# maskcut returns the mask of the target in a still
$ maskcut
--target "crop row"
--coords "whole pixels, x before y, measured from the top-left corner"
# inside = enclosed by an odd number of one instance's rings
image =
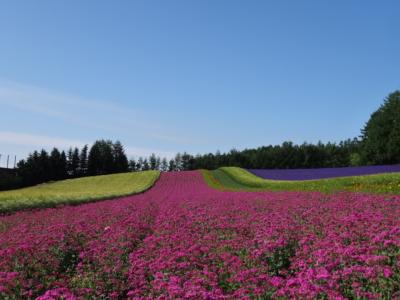
[[[182,298],[187,299],[288,298],[391,298],[399,294],[400,286],[400,197],[345,193],[325,195],[319,193],[279,192],[232,192],[212,190],[204,181],[200,172],[163,173],[153,188],[146,193],[121,199],[32,212],[21,212],[0,218],[0,296],[12,298],[67,299],[101,298],[160,299]]]
[[[387,173],[400,172],[400,165],[375,165],[373,166],[345,167],[331,168],[321,168],[299,169],[249,169],[250,172],[260,177],[265,179],[280,180],[308,180],[330,178],[340,177],[355,176],[360,176],[376,174]]]
[[[304,180],[300,181],[296,180],[289,181],[281,180],[275,180],[263,179],[244,169],[236,167],[223,167],[216,170],[210,171],[206,170],[202,170],[203,175],[208,184],[212,187],[222,190],[231,190],[235,191],[239,190],[252,191],[315,191],[326,193],[338,192],[342,191],[372,193],[389,194],[400,195],[400,172],[387,173],[362,176],[357,176],[333,178],[314,180]]]
[[[8,213],[19,210],[26,209],[50,207],[54,207],[67,204],[72,205],[96,201],[96,200],[107,199],[140,193],[152,187],[155,182],[158,178],[160,172],[156,171],[145,171],[141,172],[134,172],[114,174],[109,175],[93,176],[57,181],[20,189],[5,191],[0,191],[0,213]]]

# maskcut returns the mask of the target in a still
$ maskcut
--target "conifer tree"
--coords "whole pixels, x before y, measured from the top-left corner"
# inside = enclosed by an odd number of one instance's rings
[[[373,113],[368,121],[362,131],[362,157],[365,163],[372,164],[389,164],[400,163],[400,91],[396,91],[388,96],[378,110]]]
[[[150,169],[150,166],[147,159],[145,159],[143,160],[142,171],[146,171]]]
[[[109,174],[114,171],[114,162],[112,142],[108,140],[97,140],[92,146],[89,152],[88,163],[88,175],[96,175]]]
[[[131,172],[135,172],[137,169],[137,164],[135,160],[136,159],[130,159],[129,162],[129,171]]]
[[[137,164],[136,170],[138,171],[142,171],[143,169],[143,165],[144,159],[141,157],[139,157]]]
[[[175,171],[176,169],[175,161],[176,160],[172,159],[169,161],[169,164],[168,171]]]
[[[156,165],[155,169],[158,170],[160,170],[161,164],[161,158],[158,156],[157,155],[156,161]]]
[[[182,169],[182,157],[180,153],[178,152],[175,157],[175,170],[177,171],[181,171]]]
[[[164,172],[168,171],[168,163],[166,158],[164,157],[161,162],[161,164],[160,168],[162,172]]]
[[[81,150],[79,158],[79,169],[80,171],[79,176],[85,176],[87,175],[88,163],[88,145],[85,145]]]
[[[118,173],[121,172],[127,172],[128,170],[128,160],[123,147],[120,141],[116,141],[112,146],[113,149],[112,154],[113,152],[114,168],[114,172]]]
[[[156,170],[157,160],[156,155],[153,153],[152,153],[149,158],[150,169],[152,170]]]
[[[75,147],[73,151],[71,163],[72,176],[74,177],[78,177],[80,173],[80,160],[79,149]]]

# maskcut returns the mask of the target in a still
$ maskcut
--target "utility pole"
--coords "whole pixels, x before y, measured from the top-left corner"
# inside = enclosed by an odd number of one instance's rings
[[[14,165],[14,170],[16,167],[16,160],[17,156],[15,154]]]
[[[9,166],[9,155],[7,155],[7,170]]]

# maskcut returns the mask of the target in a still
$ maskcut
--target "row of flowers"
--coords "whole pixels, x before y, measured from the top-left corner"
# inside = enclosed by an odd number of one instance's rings
[[[400,197],[344,193],[328,195],[317,193],[273,192],[230,192],[213,190],[207,186],[199,172],[164,173],[155,186],[145,194],[79,206],[18,213],[0,218],[0,296],[18,299],[125,299],[157,299],[317,298],[370,298],[393,298],[400,295]]]

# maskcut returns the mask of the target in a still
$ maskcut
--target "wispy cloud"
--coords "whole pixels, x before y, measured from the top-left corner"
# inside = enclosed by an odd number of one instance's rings
[[[65,150],[71,147],[77,147],[82,148],[86,143],[82,141],[78,140],[67,139],[42,135],[36,135],[27,133],[13,132],[5,132],[0,131],[0,145],[9,144],[7,145],[25,146],[38,150],[43,148],[49,150],[54,147]],[[157,149],[146,148],[136,147],[131,147],[129,146],[124,149],[128,157],[148,157],[151,153],[155,153],[162,157],[171,158],[176,154],[170,151],[165,151]]]
[[[24,133],[10,132],[0,132],[0,143],[3,144],[19,145],[24,146],[29,146],[39,148],[47,148],[56,147],[64,149],[71,147],[81,147],[85,145],[85,143],[81,141],[61,138],[52,137],[40,135],[36,135]]]
[[[126,150],[126,154],[130,157],[132,157],[132,156],[137,158],[140,157],[147,157],[150,155],[148,154],[154,153],[162,157],[165,157],[169,159],[173,158],[175,155],[175,153],[171,151],[162,151],[155,149],[142,148],[134,147],[128,147],[124,150]]]
[[[106,135],[113,134],[119,134],[132,135],[143,138],[144,137],[155,140],[174,143],[183,145],[192,143],[191,139],[171,133],[165,126],[158,125],[156,121],[150,118],[143,112],[109,101],[86,99],[81,97],[68,95],[39,87],[7,81],[0,81],[0,104],[20,110],[60,120],[89,129],[100,131]]]

